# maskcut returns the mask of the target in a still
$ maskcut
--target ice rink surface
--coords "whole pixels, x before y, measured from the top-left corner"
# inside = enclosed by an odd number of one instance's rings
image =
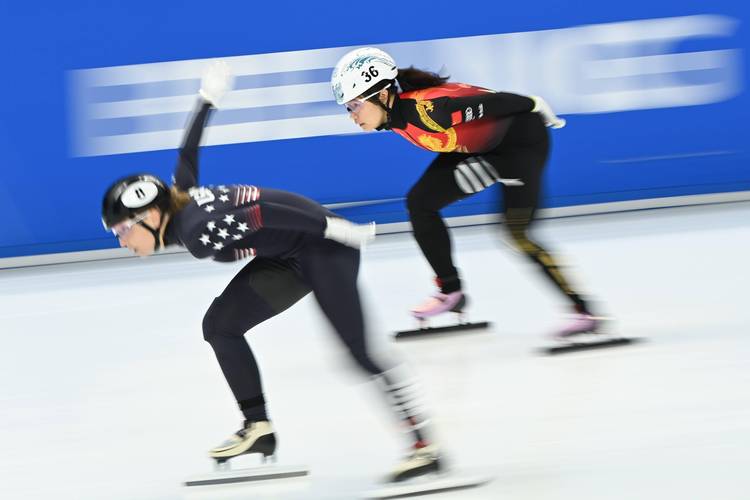
[[[750,264],[750,203],[736,203],[540,221],[536,238],[567,263],[575,283],[598,300],[600,312],[613,315],[617,332],[646,340],[633,346],[553,357],[537,354],[568,310],[537,270],[505,245],[498,225],[454,229],[458,263],[472,301],[469,319],[493,321],[490,331],[393,344],[390,333],[415,326],[405,311],[432,291],[431,274],[410,234],[382,235],[365,251],[360,279],[375,348],[391,350],[409,362],[420,379],[446,459],[459,469],[490,471],[495,481],[479,489],[420,498],[537,500],[750,499]],[[280,439],[279,462],[311,466],[310,479],[245,486],[183,488],[185,478],[212,470],[205,452],[240,427],[241,418],[200,327],[204,312],[241,265],[197,261],[183,254],[0,271],[0,385],[0,498],[9,500],[354,499],[393,467],[403,452],[404,437],[372,385],[352,368],[311,297],[247,334],[263,371],[267,402]]]

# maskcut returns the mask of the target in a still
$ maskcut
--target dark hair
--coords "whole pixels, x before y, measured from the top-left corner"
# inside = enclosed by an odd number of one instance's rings
[[[444,84],[449,80],[449,76],[443,77],[436,73],[418,69],[411,66],[407,68],[399,68],[397,77],[396,78],[401,89],[403,92],[435,87]]]
[[[435,73],[415,68],[412,66],[408,68],[399,68],[396,80],[402,92],[417,90],[434,87],[444,84],[449,80],[449,76],[443,77]],[[397,91],[393,84],[393,80],[382,80],[361,94],[360,98],[366,95],[375,93],[391,85],[388,89],[389,93]],[[372,102],[378,102],[379,96],[376,94],[367,99]]]

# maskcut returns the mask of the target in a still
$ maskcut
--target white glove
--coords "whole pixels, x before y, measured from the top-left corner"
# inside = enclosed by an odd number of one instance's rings
[[[540,114],[541,115],[546,126],[554,129],[558,129],[564,127],[566,123],[565,119],[559,118],[552,110],[547,102],[542,97],[536,96],[530,96],[535,105],[532,111]]]
[[[324,233],[324,238],[333,240],[354,248],[359,248],[365,245],[369,241],[375,238],[376,226],[374,222],[362,225],[353,223],[345,219],[336,217],[326,217],[327,226]]]
[[[233,77],[229,65],[224,61],[220,60],[213,63],[207,68],[202,77],[201,86],[199,93],[202,98],[216,107],[224,96],[227,91],[231,90],[233,83]]]

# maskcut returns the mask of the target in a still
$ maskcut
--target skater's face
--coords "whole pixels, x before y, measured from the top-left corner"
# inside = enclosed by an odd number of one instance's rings
[[[383,108],[370,99],[377,98],[384,104],[388,98],[388,93],[386,89],[383,89],[378,92],[361,97],[348,102],[345,106],[351,119],[364,131],[371,131],[376,129],[385,123],[387,119],[387,113]]]
[[[125,247],[140,257],[145,257],[153,254],[156,247],[156,243],[155,236],[141,224],[145,224],[152,228],[156,229],[160,227],[161,219],[161,214],[157,208],[152,208],[132,219],[130,219],[116,225],[112,229],[117,235],[121,247]]]

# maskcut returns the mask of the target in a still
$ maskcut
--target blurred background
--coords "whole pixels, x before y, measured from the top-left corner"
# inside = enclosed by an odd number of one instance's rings
[[[236,76],[235,88],[209,123],[201,156],[201,184],[244,183],[292,190],[341,208],[340,213],[356,221],[376,220],[383,234],[365,254],[361,282],[370,298],[372,329],[384,348],[398,349],[422,377],[442,441],[457,464],[491,470],[496,481],[481,490],[435,498],[621,499],[746,499],[750,490],[750,394],[746,250],[750,242],[750,174],[746,124],[750,122],[750,103],[747,89],[750,4],[737,0],[632,0],[628,2],[579,1],[375,3],[42,0],[0,3],[2,58],[0,122],[0,340],[0,499],[351,498],[391,464],[399,452],[386,409],[354,378],[310,298],[252,334],[287,462],[312,465],[312,482],[253,490],[187,491],[179,485],[190,474],[211,470],[204,452],[236,427],[240,418],[200,328],[203,312],[241,266],[194,261],[184,253],[130,260],[100,223],[101,194],[116,177],[146,170],[169,180],[203,69],[215,58],[227,59]],[[361,133],[332,98],[329,80],[334,63],[352,47],[375,45],[393,54],[400,66],[416,66],[489,88],[543,96],[568,125],[554,132],[538,236],[573,264],[581,281],[616,319],[620,333],[648,340],[634,347],[552,359],[534,355],[558,320],[563,305],[522,258],[498,245],[497,190],[488,190],[444,210],[455,230],[459,264],[473,293],[472,319],[493,321],[489,333],[394,347],[389,341],[392,331],[412,327],[406,309],[432,290],[431,274],[408,230],[403,198],[433,156],[391,133]]]
[[[327,203],[397,199],[403,197],[432,156],[389,133],[361,134],[332,99],[328,81],[333,64],[354,46],[376,45],[392,53],[401,66],[424,67],[479,86],[544,96],[571,126],[554,134],[554,150],[548,169],[544,206],[554,208],[691,195],[720,194],[732,199],[750,188],[743,124],[748,121],[746,3],[734,0],[638,1],[610,4],[585,0],[566,2],[540,0],[532,7],[478,0],[470,5],[439,1],[414,9],[393,5],[379,13],[342,4],[224,2],[208,7],[203,1],[159,2],[100,2],[73,0],[64,2],[5,3],[2,7],[5,75],[0,81],[0,91],[6,98],[0,114],[0,137],[4,160],[0,175],[0,212],[6,215],[0,241],[0,258],[111,248],[114,244],[98,223],[99,195],[117,176],[136,171],[152,171],[169,180],[184,126],[208,58],[227,58],[237,76],[236,87],[209,125],[203,157],[203,184],[249,183],[287,188]],[[406,220],[404,203],[397,200],[347,211],[348,217],[389,222]],[[497,211],[496,193],[485,193],[448,208],[446,215],[471,215]]]

